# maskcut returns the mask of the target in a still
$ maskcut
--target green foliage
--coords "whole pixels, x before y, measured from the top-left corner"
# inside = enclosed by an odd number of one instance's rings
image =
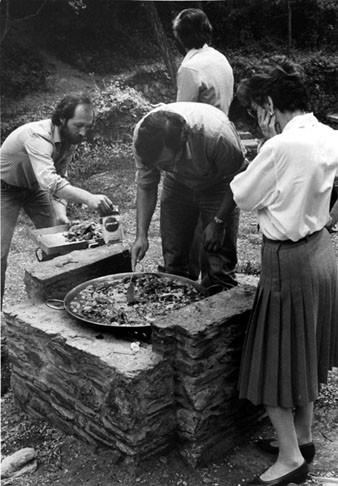
[[[125,166],[125,162],[134,158],[131,149],[131,145],[120,142],[110,143],[101,139],[97,139],[94,143],[85,142],[80,145],[72,162],[69,167],[69,173],[71,178],[75,181],[83,180],[84,181],[96,174],[108,171],[113,171]]]
[[[325,55],[321,52],[304,55],[300,58],[298,58],[298,62],[303,66],[308,79],[308,87],[310,103],[310,108],[318,117],[318,118],[327,123],[326,115],[330,113],[338,113],[338,99],[337,95],[338,91],[338,55],[333,55],[331,56]]]
[[[34,103],[27,106],[21,107],[17,109],[13,101],[11,110],[3,111],[2,115],[1,124],[1,143],[13,130],[22,125],[29,122],[50,118],[54,107],[49,104],[41,104],[38,106]]]
[[[151,32],[147,27],[147,20],[140,2],[119,2],[103,0],[68,0],[71,6],[64,2],[57,5],[58,15],[55,15],[55,3],[48,4],[42,13],[40,20],[41,36],[46,39],[47,47],[51,50],[62,60],[81,70],[100,74],[115,73],[121,73],[128,65],[128,60],[132,59],[136,61],[146,58],[153,58],[159,55],[159,49],[151,40]],[[73,9],[78,3],[81,8]],[[80,6],[84,4],[85,8]]]
[[[2,47],[0,78],[1,87],[3,97],[12,97],[16,98],[25,93],[38,90],[43,92],[46,88],[46,79],[49,73],[41,56],[38,51],[30,46],[26,46],[15,43],[8,43],[5,41]]]
[[[237,271],[244,274],[249,275],[259,276],[260,274],[261,269],[260,262],[250,261],[252,260],[248,260],[242,265],[238,265]]]
[[[240,2],[210,2],[206,5],[205,10],[214,27],[214,42],[219,47],[246,47],[251,50],[252,44],[258,44],[265,50],[271,43],[285,50],[288,37],[288,0],[251,0]],[[315,49],[322,48],[333,51],[338,47],[338,3],[334,0],[290,0],[292,41],[293,47],[300,49],[305,48]]]
[[[123,82],[112,81],[105,84],[103,89],[96,91],[92,96],[96,112],[94,132],[91,140],[96,140],[100,137],[110,141],[115,140],[120,140],[124,142],[130,142],[132,138],[133,129],[138,120],[152,108],[150,104],[139,92],[123,83]]]

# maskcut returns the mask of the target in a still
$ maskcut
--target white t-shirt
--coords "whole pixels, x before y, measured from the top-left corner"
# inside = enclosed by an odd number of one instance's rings
[[[289,239],[295,241],[322,229],[328,221],[330,197],[335,176],[338,176],[338,132],[318,121],[310,112],[309,114],[294,117],[285,127],[282,133],[268,140],[262,147],[260,152],[245,171],[235,177],[231,184],[235,201],[240,208],[247,211],[257,210],[259,226],[265,237],[275,240],[284,240]]]
[[[223,54],[206,44],[201,49],[191,49],[186,55],[178,71],[177,78],[177,102],[185,101],[206,103],[221,109],[227,116],[233,96],[234,82],[233,71],[227,59]]]

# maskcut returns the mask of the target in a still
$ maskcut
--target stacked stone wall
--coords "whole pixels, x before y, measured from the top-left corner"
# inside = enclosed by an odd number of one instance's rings
[[[171,360],[174,375],[178,447],[183,458],[194,467],[221,457],[241,440],[247,431],[249,424],[254,424],[257,419],[262,416],[262,410],[238,399],[237,386],[242,346],[255,291],[254,287],[244,286],[217,295],[187,307],[176,314],[154,325],[153,334],[153,349]]]
[[[144,343],[136,354],[131,350],[130,342],[118,340],[107,332],[102,339],[97,339],[97,331],[82,326],[63,313],[43,306],[32,306],[27,304],[18,306],[6,315],[12,372],[12,387],[16,400],[27,413],[39,419],[46,419],[64,431],[96,446],[108,447],[126,457],[136,460],[162,453],[172,447],[175,434],[175,423],[172,369],[168,360],[153,352],[150,345]]]

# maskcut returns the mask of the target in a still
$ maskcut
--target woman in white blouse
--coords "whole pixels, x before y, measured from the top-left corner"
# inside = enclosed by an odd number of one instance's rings
[[[338,132],[319,122],[313,114],[307,112],[307,95],[304,78],[299,67],[285,60],[266,66],[244,81],[247,98],[257,115],[258,122],[266,140],[259,153],[246,170],[235,177],[231,184],[234,200],[241,210],[257,211],[259,225],[263,238],[261,275],[249,324],[242,359],[239,383],[240,397],[265,406],[276,433],[276,438],[257,441],[260,448],[277,456],[276,462],[248,484],[274,486],[306,481],[308,465],[316,452],[311,433],[314,400],[318,397],[319,383],[327,382],[328,370],[338,365],[338,279],[337,264],[326,225],[335,223],[329,215],[330,197],[334,179],[338,174]]]

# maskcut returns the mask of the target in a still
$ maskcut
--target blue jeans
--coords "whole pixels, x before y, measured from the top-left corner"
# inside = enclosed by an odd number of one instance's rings
[[[41,189],[31,190],[10,186],[1,180],[1,307],[2,305],[5,286],[5,275],[7,267],[7,260],[13,235],[19,214],[21,209],[23,209],[37,228],[51,227],[54,223],[53,212],[50,200],[50,195]]]
[[[191,190],[186,186],[179,183],[171,176],[166,174],[164,178],[161,199],[161,210],[160,219],[163,257],[166,272],[190,278],[189,271],[189,257],[193,243],[195,230],[200,216],[203,231],[212,220],[222,203],[227,186],[224,182],[207,190],[199,191]],[[217,253],[206,252],[202,247],[200,252],[202,277],[200,282],[207,288],[213,286],[228,289],[236,285],[235,272],[237,261],[237,240],[239,221],[239,209],[235,208],[226,224],[226,229],[222,247]]]

